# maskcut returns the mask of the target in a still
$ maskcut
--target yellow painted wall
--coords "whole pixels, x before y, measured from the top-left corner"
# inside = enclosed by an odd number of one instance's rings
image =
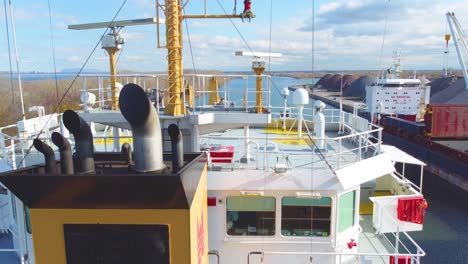
[[[189,214],[189,210],[145,210],[135,209],[131,210],[115,209],[31,209],[31,215],[33,235],[34,248],[36,260],[36,264],[65,264],[66,260],[63,224],[165,224],[169,225],[170,247],[170,255],[171,263],[196,263],[187,248],[191,247],[193,243],[188,237],[190,233],[189,229],[192,224]],[[206,206],[206,172],[204,178],[205,193],[204,193]]]
[[[194,197],[190,211],[190,229],[192,230],[192,234],[190,241],[190,245],[192,254],[191,261],[192,264],[208,264],[208,243],[207,200],[207,168],[206,165],[203,172],[196,192]],[[199,243],[199,235],[203,235],[203,243]],[[199,250],[199,245],[202,246]],[[200,249],[200,255],[198,254]]]

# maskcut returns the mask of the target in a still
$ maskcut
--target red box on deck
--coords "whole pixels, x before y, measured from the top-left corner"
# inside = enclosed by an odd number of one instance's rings
[[[390,256],[390,264],[411,264],[411,257],[409,256],[400,256],[396,257],[394,256]]]
[[[211,146],[209,153],[211,160],[212,163],[231,163],[233,162],[234,154],[234,146],[213,146],[212,148]]]
[[[409,197],[407,198],[399,198],[398,201],[397,214],[397,218],[402,221],[414,223],[419,224],[423,224],[424,220],[424,213],[427,206],[427,203],[425,199],[421,197]]]

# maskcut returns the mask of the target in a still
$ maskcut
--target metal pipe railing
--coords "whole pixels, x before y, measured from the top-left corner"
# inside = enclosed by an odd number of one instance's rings
[[[216,250],[209,250],[208,253],[209,257],[211,255],[216,257],[217,261],[215,262],[218,264],[220,263],[220,259],[219,252]]]

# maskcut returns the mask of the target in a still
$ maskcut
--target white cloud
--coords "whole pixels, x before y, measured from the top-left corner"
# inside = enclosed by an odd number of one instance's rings
[[[321,14],[327,13],[333,11],[337,9],[341,6],[341,4],[337,2],[333,2],[325,4],[324,4],[319,7],[319,9],[318,13]]]
[[[385,17],[384,7],[388,4],[388,26],[385,41],[383,61],[386,65],[390,63],[393,49],[401,49],[404,57],[405,68],[425,69],[430,68],[435,69],[442,68],[442,59],[445,43],[443,36],[446,32],[446,22],[444,14],[446,10],[454,10],[464,28],[468,29],[468,1],[457,2],[438,0],[429,1],[417,0],[412,1],[398,0],[387,1],[383,0],[336,0],[327,2],[317,7],[315,26],[315,49],[312,53],[312,23],[310,6],[274,17],[271,44],[269,33],[269,17],[258,16],[252,23],[243,23],[234,19],[235,24],[247,41],[248,45],[241,39],[229,20],[188,20],[195,67],[199,69],[250,70],[250,58],[234,57],[234,51],[239,50],[270,51],[283,53],[283,58],[271,58],[272,70],[310,70],[312,57],[315,56],[315,69],[341,70],[346,69],[374,69],[378,67]],[[123,30],[126,41],[125,48],[119,61],[119,69],[134,70],[165,70],[167,66],[167,49],[156,49],[156,35],[154,27],[142,28],[130,27]],[[101,33],[96,31],[71,32],[65,28],[68,24],[80,23],[76,16],[63,13],[53,13],[53,22],[55,26],[56,52],[60,67],[67,68],[71,65],[81,65]],[[37,65],[46,65],[50,60],[50,48],[48,36],[48,15],[44,8],[37,12],[33,12],[33,7],[17,8],[17,19],[31,19],[34,15],[44,29],[41,33],[46,39],[38,41],[34,48],[40,45],[44,45],[44,50],[31,50],[29,42],[23,41],[22,57],[30,62],[22,68],[26,70],[40,70]],[[99,46],[88,67],[108,70],[108,58]],[[151,14],[154,7],[154,0],[135,0],[135,7],[138,12],[137,17],[144,12]],[[187,33],[184,24],[184,67],[193,68],[192,64]],[[454,46],[450,44],[450,62],[452,67],[458,68]],[[165,43],[165,34],[161,33],[162,39]],[[3,63],[1,68],[5,68],[7,64]]]
[[[82,63],[84,62],[84,58],[83,60],[80,56],[74,55],[67,57],[66,60],[71,63]]]

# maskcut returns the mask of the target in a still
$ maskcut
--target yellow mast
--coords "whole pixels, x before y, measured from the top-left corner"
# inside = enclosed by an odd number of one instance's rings
[[[180,42],[181,38],[181,27],[180,4],[179,0],[165,0],[166,6],[166,37],[168,53],[168,81],[170,98],[165,110],[166,114],[176,116],[184,114],[183,104],[180,97],[182,89],[182,73],[181,75],[182,67],[182,47]]]
[[[256,79],[256,105],[254,111],[257,113],[262,113],[266,110],[263,107],[262,80],[262,76],[266,67],[259,65],[251,67],[257,76]]]
[[[111,89],[111,95],[112,103],[111,108],[112,110],[116,110],[118,109],[117,90],[116,86],[117,80],[117,76],[116,78],[117,73],[116,64],[116,55],[120,49],[116,47],[112,48],[105,48],[105,49],[109,55],[110,65],[110,71],[111,77],[110,75]]]
[[[101,40],[101,44],[103,49],[109,54],[110,68],[111,98],[111,110],[117,110],[118,108],[117,89],[116,85],[117,81],[116,54],[121,50],[124,40],[120,33],[124,26],[129,26],[155,24],[160,22],[153,17],[152,18],[148,18],[125,20],[92,23],[69,25],[68,28],[75,30],[85,30],[101,28],[110,28],[110,33],[104,36]]]
[[[250,0],[241,15],[236,14],[230,15],[226,14],[222,15],[208,15],[206,12],[206,0],[205,3],[205,13],[200,15],[187,15],[183,14],[183,7],[190,1],[188,0],[182,5],[180,0],[164,0],[165,5],[163,6],[157,1],[157,12],[159,12],[159,8],[163,9],[166,17],[166,47],[168,50],[168,82],[170,98],[167,106],[165,112],[168,115],[176,116],[185,114],[185,107],[181,98],[183,84],[182,47],[183,40],[182,27],[182,22],[184,18],[189,19],[193,18],[197,19],[218,18],[246,18],[248,19],[256,17],[250,10]],[[158,46],[163,47],[159,45],[159,33],[158,36]],[[189,94],[193,94],[192,90]],[[158,33],[159,31],[159,24],[158,26]]]

